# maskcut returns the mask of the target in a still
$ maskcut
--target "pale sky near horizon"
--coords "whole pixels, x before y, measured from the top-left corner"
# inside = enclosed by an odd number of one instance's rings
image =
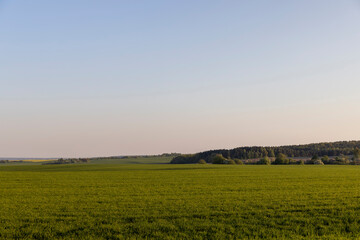
[[[138,154],[158,154],[166,152],[194,153],[205,150],[253,145],[282,145],[344,140],[360,140],[360,0],[248,1],[158,1],[72,0],[52,1],[44,0],[24,1],[0,0],[0,157],[81,157]]]

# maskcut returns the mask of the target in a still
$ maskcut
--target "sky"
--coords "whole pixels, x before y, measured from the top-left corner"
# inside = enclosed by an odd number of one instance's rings
[[[0,157],[81,157],[144,154],[159,154],[167,152],[193,153],[205,150],[260,145],[272,146],[346,140],[360,140],[360,0],[248,1],[226,1],[198,0],[167,1],[69,0],[56,1],[40,0],[0,0]]]

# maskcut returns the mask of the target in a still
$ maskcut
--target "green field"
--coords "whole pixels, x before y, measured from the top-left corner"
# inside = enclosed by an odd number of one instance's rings
[[[252,239],[261,238],[272,239],[360,239],[360,166],[309,166],[207,165],[197,165],[135,164],[131,165],[109,164],[73,164],[66,165],[0,166],[0,239],[7,239],[140,239]]]

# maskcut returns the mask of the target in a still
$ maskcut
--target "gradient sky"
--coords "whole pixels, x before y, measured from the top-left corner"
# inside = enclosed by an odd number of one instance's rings
[[[360,139],[360,0],[248,1],[173,1],[63,0],[59,1],[39,0],[0,0],[0,157],[77,157],[174,152],[191,153],[209,149],[228,148],[249,145],[277,145]]]

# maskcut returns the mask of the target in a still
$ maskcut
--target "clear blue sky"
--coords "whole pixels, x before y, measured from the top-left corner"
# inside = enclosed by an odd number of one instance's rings
[[[249,145],[272,145],[295,144],[325,141],[360,139],[360,0],[278,1],[107,1],[77,0],[47,1],[43,0],[25,1],[0,0],[0,157],[70,157],[177,152],[188,153],[217,148],[228,148]]]

